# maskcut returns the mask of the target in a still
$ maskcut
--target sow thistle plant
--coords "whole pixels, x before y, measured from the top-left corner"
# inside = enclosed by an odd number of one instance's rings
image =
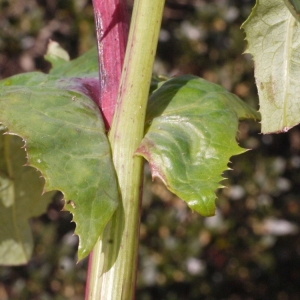
[[[239,147],[236,140],[239,120],[246,119],[259,120],[262,114],[262,133],[285,131],[299,123],[299,98],[300,92],[297,78],[299,67],[299,5],[297,1],[267,0],[257,1],[251,15],[243,25],[247,36],[248,50],[254,57],[256,68],[255,73],[260,99],[260,113],[220,86],[192,75],[185,75],[169,79],[152,78],[152,70],[164,4],[162,0],[135,0],[125,57],[122,53],[127,38],[125,4],[120,0],[110,0],[106,3],[95,0],[94,5],[98,46],[71,62],[67,53],[54,42],[50,42],[45,58],[53,65],[49,73],[34,72],[17,75],[0,81],[0,206],[0,264],[5,265],[25,264],[31,257],[33,245],[28,219],[44,212],[55,191],[61,191],[65,201],[65,209],[72,213],[79,239],[78,256],[79,260],[91,253],[87,287],[86,299],[132,299],[134,292],[143,158],[148,160],[153,177],[160,178],[169,190],[185,201],[192,210],[204,216],[215,215],[215,190],[222,187],[221,182],[231,156],[243,153],[245,149]],[[110,25],[114,18],[119,18],[116,27]],[[123,71],[117,71],[124,58]]]

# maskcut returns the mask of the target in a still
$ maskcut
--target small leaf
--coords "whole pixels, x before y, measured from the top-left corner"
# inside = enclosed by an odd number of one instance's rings
[[[101,115],[97,106],[91,99],[94,94],[94,86],[99,81],[88,72],[95,69],[91,64],[92,60],[87,62],[79,57],[77,60],[64,63],[66,69],[55,66],[54,71],[47,75],[37,72],[15,76],[4,80],[0,82],[0,122],[8,128],[8,133],[20,136],[25,142],[25,148],[28,154],[28,165],[40,170],[45,179],[45,191],[54,190],[60,190],[64,195],[66,202],[65,208],[72,212],[76,226],[76,233],[79,237],[79,258],[85,257],[91,250],[118,205],[119,195],[117,181],[112,161],[110,146],[107,139]],[[74,77],[60,78],[61,74]]]
[[[51,75],[63,77],[91,77],[98,78],[98,59],[96,46],[82,55],[75,59],[68,62],[64,62],[60,64],[56,63],[53,64],[53,60],[48,56],[46,54],[45,58],[52,63],[54,67],[50,71]],[[99,80],[98,83],[99,86]]]
[[[168,81],[164,84],[150,96],[146,120],[147,127],[145,136],[136,152],[137,155],[141,155],[149,161],[153,177],[158,177],[164,182],[168,189],[184,200],[194,210],[205,216],[213,215],[215,211],[215,189],[222,187],[219,183],[223,179],[221,175],[224,170],[228,169],[227,165],[230,157],[245,152],[237,144],[235,138],[238,127],[238,119],[245,118],[259,119],[259,114],[234,95],[217,85],[193,76],[182,76]]]
[[[286,131],[300,122],[300,87],[299,83],[300,65],[300,59],[299,55],[300,49],[300,24],[292,15],[282,0],[259,0],[256,4],[251,14],[247,20],[242,26],[245,29],[248,43],[248,47],[247,51],[253,55],[255,63],[255,75],[260,101],[260,110],[262,117],[262,133],[269,133]]]
[[[0,131],[0,229],[0,265],[18,265],[27,263],[32,254],[33,248],[33,240],[29,223],[29,218],[37,216],[45,212],[47,206],[52,199],[53,193],[47,193],[41,196],[44,184],[44,180],[40,177],[40,173],[36,170],[32,168],[22,166],[26,163],[25,150],[21,148],[23,144],[21,139],[15,136],[3,135],[3,131]]]
[[[45,59],[52,63],[53,68],[55,66],[61,67],[59,66],[63,65],[66,62],[70,61],[70,59],[69,55],[57,42],[50,40],[48,44],[47,51],[45,57]]]

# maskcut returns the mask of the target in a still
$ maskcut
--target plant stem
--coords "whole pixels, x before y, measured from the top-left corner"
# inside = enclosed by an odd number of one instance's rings
[[[143,162],[140,157],[133,156],[144,134],[144,121],[152,70],[157,44],[164,4],[164,0],[135,0],[129,36],[118,99],[109,138],[112,146],[113,158],[118,178],[122,202],[102,236],[97,243],[93,251],[92,264],[88,300],[102,299],[117,300],[129,300],[134,297],[137,254],[139,235],[140,190],[142,178],[142,168]]]
[[[112,120],[117,99],[125,53],[128,36],[128,31],[127,0],[93,0],[93,4],[97,41],[98,53],[99,73],[100,95],[98,101],[98,106],[102,113],[106,129],[109,130]],[[89,299],[90,289],[95,284],[94,279],[90,281],[96,269],[93,266],[99,265],[94,261],[100,259],[97,255],[93,256],[93,251],[89,257],[89,264],[87,274],[86,292],[85,299]]]
[[[98,106],[101,110],[107,130],[110,127],[113,116],[118,93],[126,47],[128,36],[128,21],[126,0],[93,0],[94,14],[97,39],[99,66],[100,90],[100,94]]]

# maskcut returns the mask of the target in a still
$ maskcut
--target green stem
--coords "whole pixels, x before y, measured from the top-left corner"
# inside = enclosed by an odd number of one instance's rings
[[[145,115],[154,59],[163,12],[164,0],[135,0],[127,48],[117,104],[109,137],[112,146],[113,158],[118,178],[122,202],[93,251],[89,293],[87,300],[99,299],[122,300],[131,300],[134,296],[137,254],[139,235],[140,188],[142,183],[142,169],[143,163],[142,158],[133,156],[143,137]]]

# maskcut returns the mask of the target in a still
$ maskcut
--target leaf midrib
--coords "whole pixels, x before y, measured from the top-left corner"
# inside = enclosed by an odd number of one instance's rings
[[[283,93],[283,112],[282,127],[285,127],[287,124],[287,110],[289,98],[288,95],[290,94],[288,93],[290,85],[290,64],[292,60],[292,50],[293,34],[296,21],[294,17],[290,14],[288,19],[287,22],[287,36],[284,48],[283,57],[284,64],[283,69],[283,73],[282,75],[285,80],[283,88],[284,88]]]

